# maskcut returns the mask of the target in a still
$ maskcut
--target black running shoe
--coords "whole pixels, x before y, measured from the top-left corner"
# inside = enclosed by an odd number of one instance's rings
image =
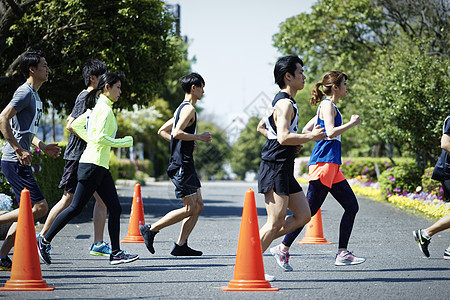
[[[139,225],[139,229],[142,236],[144,240],[146,246],[150,253],[153,254],[155,253],[155,250],[153,246],[154,239],[155,235],[159,232],[155,232],[150,230],[150,226],[146,225]]]
[[[424,237],[423,234],[423,230],[424,229],[414,230],[413,235],[414,237],[419,246],[419,248],[423,254],[427,257],[430,257],[430,254],[428,250],[428,246],[430,243],[430,237],[429,239]]]
[[[200,251],[195,250],[189,247],[188,248],[187,242],[182,246],[180,246],[175,243],[174,242],[174,246],[171,252],[171,255],[176,256],[201,256],[203,253]]]
[[[41,235],[40,234],[37,238],[37,245],[40,258],[48,265],[52,264],[51,263],[51,258],[50,254],[51,250],[51,245],[48,243],[44,243],[43,241],[44,237]]]
[[[122,250],[115,254],[116,255],[111,254],[110,257],[110,264],[113,265],[125,263],[129,263],[139,259],[139,256],[138,255],[128,254],[126,251]]]
[[[7,271],[11,270],[12,264],[12,263],[11,259],[7,256],[5,258],[1,258],[0,263],[0,270]]]

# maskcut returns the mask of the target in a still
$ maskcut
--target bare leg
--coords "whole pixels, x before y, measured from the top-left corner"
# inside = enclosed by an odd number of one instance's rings
[[[303,192],[299,192],[288,196],[277,194],[272,190],[265,194],[266,209],[268,216],[267,221],[264,226],[260,230],[260,235],[262,250],[263,252],[269,247],[273,240],[307,223],[311,218],[309,207]],[[293,215],[286,218],[287,208],[288,208],[292,211]]]
[[[2,215],[0,217],[5,217],[5,219],[11,219],[12,224],[8,231],[7,236],[0,250],[0,256],[6,256],[12,248],[14,246],[15,234],[17,230],[17,226],[18,209],[17,209]],[[32,208],[32,212],[34,219],[38,219],[46,214],[48,210],[48,205],[45,199],[40,201],[33,204]],[[14,220],[14,216],[17,216],[15,219]],[[9,222],[4,222],[7,223]]]
[[[15,239],[15,235],[17,227],[17,222],[13,222],[8,231],[7,235],[2,246],[0,250],[0,256],[3,257],[7,256],[10,250],[13,248]]]
[[[448,215],[443,217],[429,227],[425,229],[429,236],[432,236],[437,233],[446,229],[450,228],[450,215]]]
[[[52,224],[57,216],[66,208],[71,204],[73,197],[73,193],[68,192],[64,190],[64,192],[62,198],[53,206],[48,215],[45,223],[40,233],[43,236],[47,233]]]
[[[94,206],[93,212],[94,234],[94,243],[102,242],[103,240],[104,229],[106,220],[107,212],[107,208],[106,206],[99,195],[95,192],[94,195],[96,202]]]
[[[184,219],[182,225],[179,237],[177,243],[180,246],[184,245],[197,222],[200,214],[203,209],[203,203],[201,193],[199,188],[196,194],[182,199],[186,207],[189,207],[188,210],[193,212],[192,215]]]

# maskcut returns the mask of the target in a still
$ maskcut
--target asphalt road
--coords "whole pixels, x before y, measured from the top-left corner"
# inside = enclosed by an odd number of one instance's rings
[[[348,249],[368,259],[363,265],[336,267],[334,261],[338,238],[338,230],[342,209],[330,195],[322,208],[324,236],[332,245],[304,245],[294,244],[291,250],[291,264],[294,268],[294,272],[283,272],[276,264],[274,258],[267,253],[263,256],[265,272],[276,276],[278,280],[270,284],[280,290],[276,292],[223,292],[221,287],[226,286],[233,276],[245,192],[250,188],[257,190],[256,182],[208,182],[203,184],[202,192],[205,208],[189,240],[189,246],[204,252],[204,256],[196,258],[176,258],[169,254],[179,233],[180,223],[164,229],[156,236],[155,243],[156,254],[150,254],[143,244],[122,244],[123,249],[140,255],[140,259],[133,263],[110,267],[107,257],[95,257],[88,254],[92,242],[93,228],[91,219],[92,204],[88,205],[81,216],[69,223],[52,241],[52,266],[41,264],[42,277],[50,285],[55,286],[55,290],[48,292],[0,292],[0,297],[7,299],[256,299],[431,299],[448,299],[450,292],[450,261],[442,258],[444,251],[450,242],[450,231],[442,232],[434,237],[430,246],[431,258],[423,258],[412,235],[412,230],[429,226],[431,221],[401,211],[386,204],[359,197],[360,208]],[[173,187],[170,182],[161,182],[142,187],[142,193],[146,223],[153,222],[172,209],[179,207],[180,202],[174,198]],[[121,240],[127,235],[133,187],[122,187],[118,189],[123,207],[121,222]],[[264,224],[266,217],[263,197],[255,192],[260,227]],[[0,283],[1,287],[10,277],[10,272],[0,271]],[[105,239],[109,239],[105,229]]]

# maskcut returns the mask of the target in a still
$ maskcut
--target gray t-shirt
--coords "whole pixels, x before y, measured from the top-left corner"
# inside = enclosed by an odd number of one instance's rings
[[[10,125],[14,136],[22,148],[26,150],[30,150],[31,143],[37,131],[42,113],[42,103],[38,94],[27,81],[15,91],[12,99],[9,104],[17,110],[17,114],[12,118],[10,120]],[[19,162],[16,153],[9,143],[6,141],[3,150],[2,161]]]
[[[70,133],[68,144],[65,151],[64,156],[64,160],[74,160],[78,161],[80,158],[86,147],[86,142],[78,137],[72,133]],[[77,97],[74,107],[71,113],[71,117],[76,118],[83,114],[86,110],[85,104],[86,102],[86,98],[89,93],[87,90],[83,90]]]

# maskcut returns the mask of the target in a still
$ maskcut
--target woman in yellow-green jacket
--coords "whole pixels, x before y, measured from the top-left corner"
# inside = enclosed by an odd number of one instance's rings
[[[86,103],[88,110],[71,124],[76,134],[87,142],[87,146],[80,159],[78,171],[78,183],[71,205],[58,215],[45,236],[39,236],[37,241],[40,256],[47,264],[51,264],[50,249],[50,243],[56,234],[72,219],[80,213],[96,190],[109,210],[108,227],[111,243],[112,254],[110,256],[110,264],[118,264],[131,262],[137,260],[140,256],[129,254],[121,249],[119,240],[121,207],[113,179],[109,170],[110,147],[129,147],[133,145],[133,139],[130,135],[123,138],[115,138],[118,126],[112,108],[113,104],[118,101],[121,93],[121,85],[124,80],[122,75],[112,73],[106,73],[100,77],[98,87],[90,92]],[[98,100],[92,110],[90,109],[94,103]],[[100,97],[95,98],[100,91]]]

